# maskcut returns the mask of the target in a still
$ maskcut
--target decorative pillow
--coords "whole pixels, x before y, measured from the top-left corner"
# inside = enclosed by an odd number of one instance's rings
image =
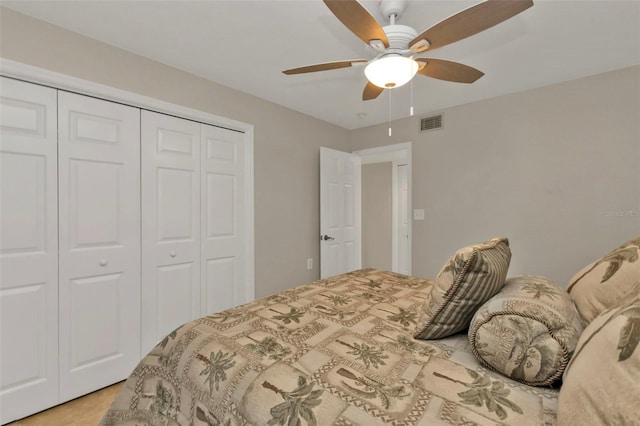
[[[579,340],[576,351],[564,374],[558,402],[558,425],[576,425],[599,424],[622,425],[640,425],[640,291],[635,297],[627,299],[624,303],[600,315],[588,325]]]
[[[500,290],[504,283],[511,257],[508,239],[504,238],[495,238],[485,242],[460,249],[451,257],[447,261],[435,280],[434,284],[423,305],[421,316],[414,332],[414,337],[420,339],[437,339],[451,335],[467,328],[472,317],[477,308]]]
[[[587,266],[575,275],[570,281],[567,290],[575,302],[579,312],[586,321],[590,322],[605,310],[616,306],[621,302],[629,297],[634,285],[640,282],[640,236],[627,242],[600,259]]]
[[[554,283],[543,277],[535,276],[516,276],[508,279],[501,291],[482,306],[475,314],[471,322],[468,333],[473,353],[485,365],[515,380],[534,386],[548,386],[561,377],[583,329],[582,321],[569,295]]]

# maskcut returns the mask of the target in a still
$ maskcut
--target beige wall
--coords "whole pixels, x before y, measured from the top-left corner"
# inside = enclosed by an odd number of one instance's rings
[[[544,274],[564,285],[574,271],[640,231],[640,219],[624,211],[640,208],[640,66],[445,110],[445,130],[419,134],[418,116],[393,122],[393,137],[389,138],[385,124],[351,132],[291,110],[0,7],[0,53],[3,57],[255,125],[255,192],[256,296],[273,293],[318,278],[319,186],[319,146],[348,151],[408,141],[413,141],[413,208],[425,208],[426,220],[413,222],[413,273],[433,277],[449,254],[461,246],[501,234],[510,237],[513,255],[510,273]],[[314,270],[306,270],[306,258],[314,257]]]
[[[366,164],[362,166],[362,239],[362,266],[386,270],[391,270],[392,264],[392,179],[393,165],[391,161],[380,163]]]
[[[4,8],[0,8],[0,55],[5,58],[192,108],[255,125],[255,251],[256,295],[261,296],[277,292],[319,278],[319,146],[325,146],[345,151],[350,151],[349,131],[280,106],[110,46]],[[315,259],[313,270],[306,270],[306,258]]]
[[[393,137],[388,137],[387,124],[352,131],[352,150],[409,141],[413,142],[413,209],[425,209],[426,220],[413,222],[413,274],[433,278],[449,255],[462,246],[496,236],[508,236],[513,254],[509,274],[543,274],[564,286],[569,278],[583,266],[640,233],[640,218],[637,214],[640,204],[640,66],[444,110],[444,130],[419,133],[419,116],[393,122]]]

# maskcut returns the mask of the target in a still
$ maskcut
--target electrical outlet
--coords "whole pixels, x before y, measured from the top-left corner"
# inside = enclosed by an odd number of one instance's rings
[[[313,260],[312,258],[308,258],[307,261],[307,269],[310,270],[313,268]]]
[[[413,214],[413,219],[416,220],[424,220],[425,218],[425,213],[424,209],[414,209]]]

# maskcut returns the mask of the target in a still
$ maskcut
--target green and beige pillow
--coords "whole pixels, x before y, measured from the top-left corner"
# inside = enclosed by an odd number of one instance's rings
[[[627,298],[624,302],[600,315],[589,324],[579,339],[575,353],[564,374],[558,402],[558,425],[606,424],[613,425],[640,425],[640,285],[635,285],[635,296]]]
[[[423,305],[419,320],[414,332],[414,337],[420,339],[436,339],[448,336],[466,329],[477,308],[498,292],[504,283],[511,257],[511,253],[507,238],[495,238],[479,244],[468,246],[459,250],[449,258],[435,280],[434,284]]]
[[[624,300],[628,298],[632,291],[634,285],[640,281],[640,236],[631,240],[579,271],[570,281],[567,290],[575,302],[579,312],[586,321],[590,322],[604,311],[617,305]]]
[[[513,379],[529,385],[540,386],[550,385],[560,378],[574,350],[583,329],[582,321],[570,297],[565,291],[543,276],[526,276],[509,277],[500,292],[487,301],[475,314],[471,322],[468,333],[473,353],[484,365]]]

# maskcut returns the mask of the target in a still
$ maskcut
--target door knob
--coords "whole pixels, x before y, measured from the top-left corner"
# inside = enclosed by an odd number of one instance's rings
[[[327,235],[325,234],[326,235],[321,235],[320,239],[326,241],[329,240],[335,240],[335,238]]]

